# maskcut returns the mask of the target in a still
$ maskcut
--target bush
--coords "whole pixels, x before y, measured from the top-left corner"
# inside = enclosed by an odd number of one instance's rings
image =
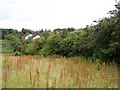
[[[16,51],[14,54],[14,56],[20,56],[21,54],[21,52]]]

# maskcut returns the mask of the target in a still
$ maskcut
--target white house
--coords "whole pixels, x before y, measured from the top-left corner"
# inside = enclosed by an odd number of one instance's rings
[[[26,40],[30,38],[33,40],[40,38],[40,35],[36,34],[24,34],[21,38],[24,40]]]
[[[39,35],[35,35],[33,36],[32,37],[33,40],[40,38],[40,36]]]
[[[26,40],[33,36],[32,34],[27,34],[29,35],[25,36],[25,40]]]

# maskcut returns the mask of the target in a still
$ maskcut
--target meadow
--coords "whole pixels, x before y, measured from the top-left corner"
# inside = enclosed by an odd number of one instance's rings
[[[3,55],[3,67],[2,65],[3,71],[2,70],[3,75],[2,82],[2,87],[5,88],[118,88],[118,70],[116,65],[114,62],[109,65],[107,65],[104,63],[100,63],[98,59],[94,62],[93,62],[82,57],[74,57],[70,58],[64,57],[48,57],[46,58],[34,55],[35,56],[19,56]]]
[[[2,89],[2,54],[0,52],[0,89]]]

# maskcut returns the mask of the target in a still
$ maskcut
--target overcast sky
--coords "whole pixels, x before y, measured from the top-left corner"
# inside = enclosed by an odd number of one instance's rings
[[[46,29],[65,28],[71,27],[78,28],[85,27],[86,25],[90,25],[93,21],[103,17],[108,16],[107,13],[110,9],[111,10],[115,9],[114,4],[115,6],[115,0],[0,0],[0,28],[11,28],[21,30],[22,28],[33,29],[33,30]]]

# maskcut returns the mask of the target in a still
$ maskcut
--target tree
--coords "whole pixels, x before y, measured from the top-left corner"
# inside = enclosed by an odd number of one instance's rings
[[[17,51],[21,52],[22,40],[21,42],[20,36],[19,36],[16,34],[10,33],[12,34],[9,34],[5,36],[6,40],[8,40],[11,44],[11,46],[15,49],[12,51]]]
[[[34,44],[30,43],[28,44],[27,45],[25,50],[25,54],[28,55],[34,55],[35,53]]]
[[[33,42],[34,46],[35,54],[39,54],[40,51],[44,46],[46,42],[46,41],[45,37],[40,37],[40,39],[37,39]]]
[[[80,55],[81,51],[82,53],[81,48],[81,37],[85,34],[84,30],[80,30],[82,29],[78,30],[75,30],[71,32],[67,33],[67,34],[66,38],[62,39],[64,40],[60,42],[60,44],[61,46],[60,45],[61,51],[61,55],[66,56],[76,56]]]
[[[114,62],[119,62],[120,60],[119,56],[120,54],[119,50],[120,52],[120,4],[117,5],[116,6],[116,10],[110,11],[111,17],[107,18],[104,18],[98,21],[98,24],[93,27],[95,28],[92,28],[92,30],[90,34],[89,34],[89,40],[91,40],[91,44],[90,41],[88,44],[89,48],[92,48],[90,49],[94,48],[93,52],[93,56],[96,58],[102,59],[101,60],[106,62],[110,62],[114,60],[116,61]],[[91,34],[93,33],[93,36],[90,35]]]
[[[53,55],[59,54],[59,49],[60,47],[59,43],[62,39],[62,38],[59,32],[57,33],[51,33],[47,39],[46,40],[45,44],[42,49],[41,48],[40,54],[44,56]]]

